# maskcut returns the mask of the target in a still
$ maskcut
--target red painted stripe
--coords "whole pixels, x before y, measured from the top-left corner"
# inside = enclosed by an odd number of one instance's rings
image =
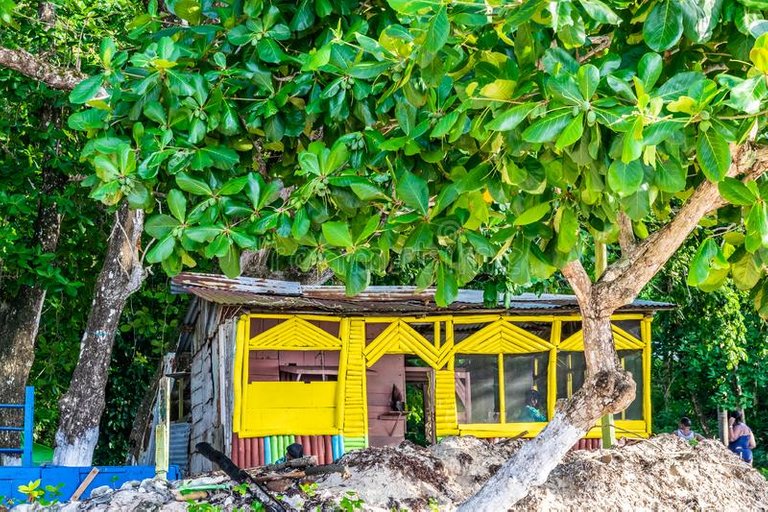
[[[318,445],[316,436],[310,436],[309,450],[309,454],[318,457],[318,462],[319,460]]]
[[[251,467],[252,458],[250,438],[242,439],[244,446],[244,458],[243,463],[241,467],[247,468]]]
[[[330,435],[324,436],[325,452],[325,464],[331,464],[333,461],[332,440]]]
[[[243,440],[238,437],[237,440],[237,450],[238,460],[237,464],[241,466],[244,462],[245,458],[245,449],[244,445]]]

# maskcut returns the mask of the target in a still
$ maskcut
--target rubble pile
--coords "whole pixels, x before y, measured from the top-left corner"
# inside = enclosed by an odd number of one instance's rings
[[[682,510],[729,509],[768,510],[768,481],[755,469],[741,461],[718,442],[709,440],[693,446],[671,435],[662,435],[638,443],[610,450],[570,452],[544,484],[515,506],[513,511],[627,510]],[[341,510],[400,511],[451,511],[475,492],[525,441],[503,441],[496,444],[470,437],[453,437],[427,449],[406,442],[397,447],[371,448],[352,452],[341,458],[331,471],[290,468],[248,470],[249,474],[267,488],[287,510],[304,510],[326,512]],[[47,509],[65,512],[88,511],[164,511],[205,510],[250,511],[254,496],[248,487],[256,484],[237,484],[219,471],[197,479],[174,482],[152,480],[129,482],[116,490],[105,487],[94,489],[89,498],[79,502],[54,505]],[[13,508],[17,512],[42,509],[39,505],[27,504]]]

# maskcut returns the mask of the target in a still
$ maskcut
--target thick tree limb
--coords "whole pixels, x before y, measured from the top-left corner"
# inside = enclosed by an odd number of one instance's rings
[[[568,281],[576,296],[580,306],[584,310],[589,304],[589,300],[592,290],[592,283],[587,273],[579,260],[573,260],[565,265],[561,271]]]
[[[0,66],[12,69],[28,77],[43,83],[54,89],[63,90],[67,91],[72,89],[87,76],[77,71],[70,69],[63,69],[49,63],[37,57],[22,49],[11,49],[0,47]]]
[[[622,252],[622,256],[628,256],[634,249],[636,244],[631,219],[623,211],[619,211],[617,219],[618,220],[619,232],[618,241]]]
[[[673,220],[640,243],[634,250],[609,267],[602,277],[593,287],[592,304],[612,311],[621,306],[631,302],[681,245],[705,215],[719,208],[725,204],[719,193],[717,184],[707,181],[701,183],[675,216]],[[768,147],[755,148],[748,144],[732,147],[732,164],[727,175],[733,177],[741,177],[745,180],[755,179],[768,171]]]

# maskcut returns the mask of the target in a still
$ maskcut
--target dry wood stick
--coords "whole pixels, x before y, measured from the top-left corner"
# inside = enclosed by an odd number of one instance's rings
[[[78,487],[69,500],[72,502],[78,501],[82,494],[98,474],[100,470],[96,467],[91,469],[91,470],[80,485]]]

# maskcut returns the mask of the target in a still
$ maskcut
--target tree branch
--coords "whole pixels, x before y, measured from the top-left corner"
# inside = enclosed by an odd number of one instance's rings
[[[610,266],[593,288],[593,304],[613,310],[631,302],[681,245],[704,216],[726,204],[720,195],[716,183],[705,180],[698,187],[670,222],[637,245],[633,251],[627,254]],[[746,180],[755,179],[768,171],[768,147],[756,148],[749,144],[731,146],[732,164],[727,175],[731,177],[740,177]]]
[[[620,211],[617,218],[618,222],[619,230],[618,242],[623,256],[628,256],[635,248],[635,239],[631,219],[623,211]]]
[[[54,89],[69,91],[88,76],[77,71],[69,69],[63,69],[49,63],[37,57],[22,49],[11,49],[0,47],[0,66],[14,70],[28,77],[43,83]]]
[[[579,260],[573,260],[565,265],[561,271],[568,281],[582,309],[588,305],[592,290],[592,283],[587,273]]]

